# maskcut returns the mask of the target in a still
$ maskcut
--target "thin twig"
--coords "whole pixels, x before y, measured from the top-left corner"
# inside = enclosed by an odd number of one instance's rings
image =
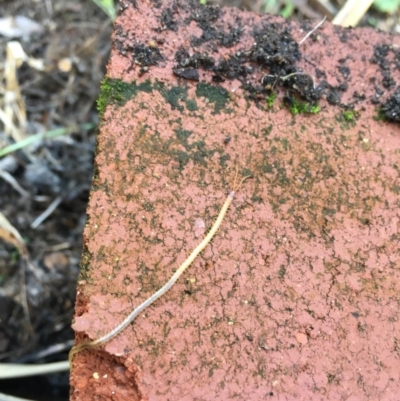
[[[26,355],[18,359],[18,362],[21,363],[36,361],[50,355],[57,354],[66,350],[68,350],[73,346],[74,340],[69,340],[62,343],[55,344],[51,345],[48,347],[37,352]]]
[[[324,17],[311,31],[307,33],[303,39],[299,42],[299,46],[300,45],[314,32],[325,22],[326,18],[326,16],[324,16]]]
[[[2,170],[0,170],[0,177],[1,177],[7,182],[22,196],[26,198],[28,198],[29,194],[26,190],[21,187],[21,186],[17,181],[9,172]]]
[[[31,228],[35,229],[38,228],[41,223],[51,215],[61,202],[64,198],[61,196],[57,196],[54,200],[42,214],[37,217],[31,225]]]
[[[301,72],[295,72],[290,74],[289,74],[283,77],[280,77],[280,80],[284,81],[288,79],[293,76],[297,75],[301,75],[304,76],[309,77],[313,84],[313,88],[315,89],[315,85],[313,77],[309,74]]]

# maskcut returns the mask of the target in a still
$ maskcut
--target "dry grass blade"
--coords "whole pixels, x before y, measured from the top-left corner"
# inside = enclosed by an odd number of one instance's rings
[[[27,117],[25,103],[21,94],[20,86],[18,81],[17,72],[18,68],[25,62],[31,67],[42,72],[45,68],[42,60],[28,57],[24,51],[21,45],[18,41],[11,41],[7,43],[6,60],[4,70],[4,76],[5,86],[0,86],[0,90],[3,94],[3,98],[0,104],[0,119],[4,126],[5,133],[18,143],[26,138],[26,129]]]
[[[11,41],[7,43],[7,53],[5,67],[5,80],[6,84],[4,96],[4,102],[3,107],[4,115],[2,118],[3,122],[7,119],[7,124],[5,124],[5,132],[12,137],[15,141],[19,141],[25,138],[26,116],[26,111],[25,104],[22,98],[17,76],[17,70],[22,64],[26,57],[26,56],[19,42],[15,41]]]
[[[35,400],[23,398],[12,396],[2,393],[0,393],[0,401],[35,401]]]
[[[62,362],[57,362],[45,364],[30,365],[1,363],[0,366],[0,379],[7,379],[12,378],[32,376],[52,373],[65,371],[69,370],[69,365],[68,361],[60,361]]]
[[[30,255],[27,247],[22,237],[18,231],[8,220],[4,215],[4,214],[0,212],[0,238],[12,245],[18,250],[22,258],[25,262],[27,267],[35,276],[39,281],[41,276],[41,272],[34,266],[30,259]]]
[[[340,10],[333,20],[332,23],[336,25],[340,25],[346,27],[353,26],[357,26],[360,21],[367,11],[372,4],[374,0],[348,0],[345,4]]]
[[[9,133],[10,132],[17,132],[18,130],[18,129],[12,120],[5,111],[0,108],[0,120],[3,124],[5,128],[5,131]]]
[[[25,262],[28,268],[33,271],[33,272],[37,277],[38,275],[35,268],[30,261],[29,253],[24,241],[22,237],[19,233],[17,229],[12,225],[4,215],[0,211],[0,238],[1,238],[12,245],[17,248],[22,258]],[[26,294],[25,277],[25,271],[23,268],[21,271],[20,298],[20,301],[25,313],[29,326],[29,330],[31,330],[31,327],[29,311]]]
[[[9,183],[16,191],[20,193],[20,195],[27,198],[29,195],[29,193],[24,189],[21,186],[17,181],[11,174],[6,171],[0,169],[0,177],[5,181]]]
[[[63,199],[63,197],[58,195],[43,213],[34,220],[35,221],[31,223],[31,228],[36,229],[38,228],[40,224],[50,216],[59,205]]]
[[[25,258],[29,258],[28,250],[22,237],[18,231],[8,220],[4,215],[4,214],[0,212],[0,238],[14,246],[20,252],[21,256]]]
[[[18,359],[22,363],[27,363],[28,361],[32,362],[37,360],[42,359],[50,355],[57,354],[64,351],[68,350],[73,346],[74,342],[74,340],[69,340],[62,343],[54,344],[46,348],[34,353],[28,355],[23,358]]]

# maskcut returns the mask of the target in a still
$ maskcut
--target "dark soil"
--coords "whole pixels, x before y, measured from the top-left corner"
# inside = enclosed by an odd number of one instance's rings
[[[0,247],[0,361],[18,363],[42,363],[65,360],[73,341],[73,333],[71,326],[82,245],[82,233],[85,222],[85,213],[91,182],[96,130],[84,131],[77,128],[73,135],[53,140],[41,141],[31,148],[26,148],[0,160],[2,169],[6,170],[28,194],[24,197],[4,180],[0,180],[0,210],[26,241],[35,274],[28,267],[14,247],[1,240]],[[44,60],[46,71],[38,71],[24,64],[18,71],[18,81],[26,104],[28,134],[87,123],[98,124],[96,103],[110,48],[111,23],[103,12],[90,1],[68,2],[59,1],[31,3],[23,0],[4,2],[0,7],[1,17],[23,15],[39,23],[43,31],[24,38],[17,38],[28,56]],[[68,399],[68,372],[62,374],[1,382],[2,391],[19,396],[37,399]],[[58,196],[62,200],[52,214],[35,229],[30,226]],[[58,67],[59,61],[66,58],[73,62],[69,72],[62,72]],[[9,38],[0,37],[0,48],[4,58]],[[1,147],[13,142],[2,133]],[[55,344],[59,346],[57,350],[51,350]]]

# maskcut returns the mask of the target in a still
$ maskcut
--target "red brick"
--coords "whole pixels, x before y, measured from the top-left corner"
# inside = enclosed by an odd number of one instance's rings
[[[295,46],[313,26],[231,9],[196,8],[193,2],[161,1],[121,1],[122,11],[116,22],[107,77],[140,87],[124,101],[117,96],[106,107],[98,139],[95,173],[89,207],[75,325],[79,341],[87,334],[93,340],[111,330],[136,306],[163,285],[202,237],[201,225],[210,228],[233,184],[236,165],[242,175],[251,172],[254,178],[243,183],[214,240],[181,277],[174,287],[117,337],[98,350],[83,351],[74,358],[71,400],[397,400],[400,389],[400,273],[399,252],[400,132],[398,123],[377,121],[379,104],[391,98],[399,81],[399,37],[367,29],[343,29],[326,23],[299,47]],[[276,86],[279,96],[272,108],[267,107],[265,90],[255,95],[244,86],[244,77],[219,75],[214,66],[240,52],[246,57],[256,56],[254,31],[272,27],[280,34],[263,59],[269,69],[260,60],[241,64],[249,68],[246,82],[259,87],[263,75],[298,70],[298,78],[312,77],[317,88],[326,79],[318,114],[292,115],[284,105],[283,96],[290,102],[296,82],[290,82],[291,87]],[[215,87],[203,97],[204,82]],[[211,83],[216,74],[225,82]],[[342,114],[350,106],[358,113]]]

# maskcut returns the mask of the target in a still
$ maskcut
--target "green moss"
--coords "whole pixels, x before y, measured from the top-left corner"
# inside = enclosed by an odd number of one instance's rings
[[[188,139],[192,132],[187,130],[179,129],[174,130],[174,131],[178,140],[182,144],[186,151],[171,150],[170,153],[178,160],[181,171],[191,159],[193,162],[205,166],[207,165],[206,160],[207,158],[212,157],[217,150],[207,149],[204,140],[197,141],[189,144]]]
[[[323,207],[322,210],[322,215],[325,216],[332,216],[336,214],[336,210],[331,208]]]
[[[263,173],[272,174],[273,172],[273,165],[267,162],[266,162],[260,166],[260,168]]]
[[[251,201],[254,203],[262,203],[263,201],[262,197],[254,195],[253,197],[252,195]]]
[[[97,107],[100,117],[104,114],[107,105],[112,104],[123,105],[129,100],[134,98],[141,91],[148,93],[150,93],[154,90],[156,90],[162,95],[166,102],[170,104],[172,109],[183,111],[185,106],[190,111],[196,111],[198,107],[195,99],[188,98],[188,92],[187,87],[181,86],[175,86],[168,89],[165,84],[160,82],[156,82],[153,84],[148,80],[138,85],[135,81],[130,83],[117,79],[106,78],[102,81],[101,88],[101,92],[97,102]]]
[[[154,89],[158,90],[161,95],[162,95],[166,102],[170,104],[172,109],[176,109],[180,111],[184,111],[184,107],[183,105],[187,101],[188,95],[187,91],[187,87],[176,86],[170,87],[172,88],[167,88],[164,83],[156,82],[154,85]]]
[[[269,136],[273,129],[273,125],[271,123],[268,127],[262,128],[261,132],[264,138],[267,138]]]
[[[112,104],[123,105],[130,99],[134,98],[138,92],[143,91],[149,93],[153,90],[149,80],[139,85],[134,82],[132,83],[128,83],[118,79],[105,78],[101,84],[101,92],[97,102],[97,107],[100,117],[102,117],[108,104]]]
[[[289,143],[287,139],[288,138],[283,138],[282,140],[281,138],[281,143],[282,147],[284,150],[288,150],[290,147]]]
[[[347,111],[343,111],[342,114],[343,119],[347,122],[354,122],[358,119],[359,115],[359,113],[353,110],[345,110]]]
[[[219,157],[219,162],[222,167],[226,167],[227,163],[231,158],[229,154],[224,154]]]
[[[188,139],[189,137],[192,133],[192,131],[181,129],[180,128],[175,130],[174,131],[178,139],[183,145],[186,149],[189,149]]]
[[[376,121],[388,121],[388,119],[387,119],[384,111],[380,108],[375,110],[377,114],[372,118]]]
[[[318,104],[314,104],[307,102],[303,102],[296,99],[290,99],[292,100],[290,104],[288,107],[290,111],[293,115],[302,114],[317,114],[320,110],[320,108]]]
[[[225,108],[229,100],[229,92],[223,88],[214,86],[206,83],[199,83],[196,88],[196,96],[206,98],[210,102],[214,104],[214,114],[218,114],[221,110]]]
[[[189,111],[194,111],[198,110],[198,106],[196,101],[194,100],[188,99],[186,102],[186,106]]]
[[[397,195],[400,195],[400,186],[395,184],[396,185],[394,185],[391,187],[390,188],[391,191]]]
[[[155,210],[154,205],[150,202],[146,202],[143,204],[143,208],[145,211],[152,212]]]
[[[360,116],[358,112],[354,110],[345,110],[340,113],[336,118],[338,122],[339,122],[342,129],[345,130],[351,129],[355,126],[356,122]]]
[[[182,118],[168,121],[170,125],[181,127],[174,130],[176,135],[163,141],[157,131],[144,139],[148,128],[146,124],[142,124],[136,136],[147,150],[148,154],[156,154],[169,155],[177,164],[180,171],[192,160],[196,164],[207,166],[207,161],[217,152],[221,166],[225,166],[230,157],[225,151],[225,147],[207,147],[203,140],[191,140],[192,131],[182,129]],[[198,110],[196,99],[189,98],[187,86],[177,86],[169,87],[160,81],[152,83],[148,80],[140,85],[135,82],[128,83],[121,80],[107,78],[103,80],[101,94],[98,100],[98,108],[100,116],[103,115],[108,105],[114,105],[121,106],[141,92],[151,93],[153,91],[157,91],[173,109],[192,112]],[[221,111],[230,112],[225,106],[229,100],[229,94],[226,90],[207,84],[202,83],[197,86],[195,95],[206,97],[210,108],[214,107],[214,113]],[[143,157],[138,164],[132,160],[133,168],[138,172],[144,171],[150,162],[147,158]],[[103,190],[107,191],[107,184],[102,184]],[[145,102],[139,107],[149,108]],[[130,153],[128,158],[135,159],[134,155]]]
[[[168,89],[163,83],[157,82],[154,85],[154,89],[158,90],[165,100],[170,104],[172,109],[176,109],[180,111],[184,111],[184,105],[190,111],[194,111],[198,110],[198,106],[195,99],[190,99],[188,95],[188,88],[185,86],[174,86]]]
[[[277,94],[276,92],[273,92],[267,97],[266,101],[268,108],[272,108],[276,98],[277,98]]]

